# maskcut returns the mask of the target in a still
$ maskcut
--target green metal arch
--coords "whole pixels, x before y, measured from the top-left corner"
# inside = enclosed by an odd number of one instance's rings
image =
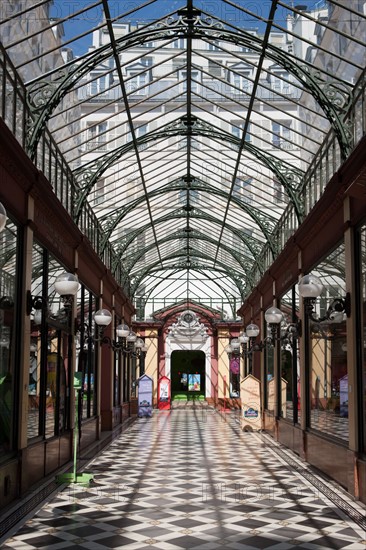
[[[261,245],[256,248],[253,245],[253,238],[251,243],[250,240],[251,238],[241,231],[227,223],[223,226],[232,233],[250,249],[256,259],[261,251]],[[129,233],[123,246],[120,246],[119,249],[116,247],[117,256],[121,257],[136,237],[138,235],[151,227],[150,222],[145,225]],[[187,213],[184,209],[179,209],[154,220],[154,226],[170,220],[182,218],[187,219]],[[222,223],[212,216],[196,208],[190,212],[190,218],[203,219],[215,224],[222,225]],[[267,235],[264,236],[271,242],[271,234],[266,230]]]
[[[233,316],[236,314],[236,310],[232,304],[231,305],[231,300],[232,296],[227,291],[217,280],[212,278],[208,276],[207,272],[195,268],[195,270],[202,274],[213,283],[222,291],[230,305]],[[160,279],[154,286],[152,286],[148,293],[142,298],[144,306],[145,307],[148,300],[151,294],[162,282]],[[172,270],[172,275],[178,272],[180,270]],[[151,272],[156,272],[161,271],[161,269],[156,269]],[[220,271],[217,268],[216,271]]]
[[[264,163],[274,173],[281,183],[294,206],[299,223],[303,220],[304,212],[304,206],[297,189],[300,185],[304,172],[252,144],[245,142],[243,148]],[[126,153],[134,148],[134,144],[130,142],[107,154],[75,170],[74,174],[81,187],[77,192],[75,213],[76,223],[80,216],[84,204],[93,187],[106,170]],[[223,130],[219,130],[212,125],[197,118],[191,129],[190,136],[204,135],[210,138],[215,138],[231,144],[235,147],[239,147],[240,139]],[[162,138],[188,134],[187,128],[182,122],[182,118],[169,124],[162,130],[149,132],[136,140],[139,146]]]
[[[254,208],[250,208],[247,204],[236,197],[231,197],[232,202],[249,214],[253,219],[261,230],[272,247],[273,243],[272,232],[274,228],[276,220]],[[145,201],[145,195],[134,200],[124,209],[120,208],[114,216],[110,214],[105,219],[105,224],[101,218],[104,234],[104,239],[101,245],[101,251],[105,248],[113,231],[128,213],[134,210],[137,206]],[[228,194],[224,191],[212,187],[201,181],[201,185],[190,184],[189,190],[207,191],[212,194],[227,198]],[[164,194],[167,190],[168,185],[170,189],[183,190],[187,190],[187,184],[174,182],[166,185],[162,188],[154,190],[148,193],[148,198]],[[169,214],[167,219],[165,216],[156,220],[156,223],[170,219],[188,216],[185,210],[183,216],[181,209],[178,209],[176,215]],[[206,219],[218,223],[216,219],[205,213]],[[139,232],[143,231],[151,226],[150,223],[137,230]],[[236,235],[243,241],[242,235],[237,231]],[[252,253],[258,254],[257,250]],[[195,211],[200,210],[195,207]],[[177,181],[181,183],[181,179]],[[226,223],[225,227],[228,227]]]
[[[210,268],[207,266],[198,266],[206,272],[208,268],[214,271],[219,271],[223,273],[233,280],[239,291],[242,298],[244,299],[242,280],[242,274],[233,270],[228,270],[226,266],[220,261],[215,261],[223,269],[219,270],[214,267]],[[133,296],[140,285],[143,279],[148,273],[153,272],[153,267],[162,263],[158,259],[156,262],[147,268],[143,269],[135,276],[131,282],[131,296]],[[186,256],[186,252],[179,252],[167,256],[163,259],[166,261],[172,259],[184,257]],[[212,261],[212,258],[201,253],[196,255],[197,254],[192,253],[192,257],[203,258]],[[169,269],[169,266],[163,266],[156,271],[160,271],[163,269]],[[186,263],[181,266],[183,270],[188,268]],[[197,269],[194,264],[189,266],[190,269]]]
[[[124,259],[124,265],[128,273],[132,266],[137,262],[138,262],[141,257],[150,250],[154,249],[157,244],[160,245],[173,240],[182,239],[188,239],[191,241],[201,240],[217,245],[217,242],[209,236],[204,235],[198,231],[192,230],[189,236],[183,231],[179,231],[175,232],[170,235],[159,240],[139,250],[135,253],[127,257],[127,261]],[[227,246],[222,244],[220,247],[227,252],[237,261],[245,272],[247,266],[243,264],[241,259],[240,254],[238,254]],[[255,264],[255,258],[250,258],[254,262]]]
[[[265,55],[279,65],[295,76],[317,101],[325,113],[336,134],[344,157],[351,151],[352,137],[346,122],[345,117],[352,100],[352,89],[342,82],[328,82],[323,79],[321,71],[312,67],[304,62],[300,63],[298,59],[271,44],[267,44]],[[56,76],[51,82],[41,78],[28,84],[27,101],[33,119],[28,126],[33,129],[27,137],[27,150],[31,158],[35,157],[38,142],[45,126],[52,112],[70,89],[86,74],[99,64],[113,55],[112,44],[106,44],[87,57],[81,64],[78,59],[75,63],[66,66],[55,72]],[[206,21],[199,14],[193,27],[186,24],[181,15],[177,20],[172,17],[159,21],[154,25],[134,31],[116,41],[117,53],[134,46],[157,40],[172,39],[178,36],[189,36],[193,38],[200,38],[204,37],[242,45],[261,54],[263,45],[262,40],[243,31],[241,34],[225,29],[223,22],[210,16]]]

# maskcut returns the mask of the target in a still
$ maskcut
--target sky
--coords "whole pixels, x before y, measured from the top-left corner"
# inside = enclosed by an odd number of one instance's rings
[[[122,14],[124,20],[144,22],[152,21],[178,9],[186,4],[186,0],[156,0],[149,5],[129,14],[128,13],[140,6],[149,2],[151,0],[109,0],[109,6],[112,19]],[[236,10],[233,6],[221,0],[194,0],[195,7],[205,11],[216,17],[230,22],[235,26],[247,28],[257,28],[260,24],[257,18]],[[98,25],[101,21],[103,13],[101,6],[97,6],[75,17],[64,24],[65,35],[64,40],[68,40],[85,32]],[[51,10],[51,16],[58,18],[63,18],[83,9],[87,6],[96,3],[92,0],[55,0]],[[271,0],[233,0],[236,4],[250,11],[260,17],[267,17],[272,3]],[[81,55],[86,52],[91,42],[91,34],[70,45],[76,56]],[[276,14],[276,19],[281,26],[285,26],[287,12],[285,8],[278,6]],[[289,5],[306,5],[309,9],[322,2],[318,0],[308,0],[303,2],[287,0]]]

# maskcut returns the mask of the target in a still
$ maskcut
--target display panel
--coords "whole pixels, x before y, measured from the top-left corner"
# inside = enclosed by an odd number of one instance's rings
[[[201,383],[201,375],[196,373],[197,374],[188,374],[188,390],[191,391],[200,391]]]

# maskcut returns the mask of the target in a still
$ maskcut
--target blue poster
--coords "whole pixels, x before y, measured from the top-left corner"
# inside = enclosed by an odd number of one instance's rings
[[[153,382],[151,378],[147,375],[143,375],[138,381],[138,417],[144,417],[146,416],[151,417],[153,408],[152,400],[153,390]]]
[[[346,375],[339,379],[340,399],[340,416],[343,417],[347,418],[348,416],[348,375]]]
[[[198,373],[194,374],[189,374],[188,377],[188,391],[200,391],[200,374],[196,374]]]

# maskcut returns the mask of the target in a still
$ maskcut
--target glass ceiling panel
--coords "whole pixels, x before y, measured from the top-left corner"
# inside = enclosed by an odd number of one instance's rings
[[[73,209],[76,223],[89,205],[131,279],[133,291],[150,299],[171,296],[182,299],[189,294],[207,299],[238,298],[254,284],[250,274],[262,268],[256,262],[264,246],[269,246],[272,254],[278,253],[281,243],[272,240],[276,225],[294,208],[294,231],[304,218],[306,206],[301,192],[306,174],[324,141],[334,135],[341,154],[333,162],[334,171],[356,144],[350,122],[354,88],[365,69],[365,1],[307,1],[306,6],[280,0],[244,2],[221,0],[213,3],[148,0],[137,5],[106,0],[75,2],[32,0],[12,3],[0,24],[0,40],[24,82],[30,114],[27,148],[30,157],[37,162],[37,148],[43,132],[47,128],[73,171],[79,197]]]

